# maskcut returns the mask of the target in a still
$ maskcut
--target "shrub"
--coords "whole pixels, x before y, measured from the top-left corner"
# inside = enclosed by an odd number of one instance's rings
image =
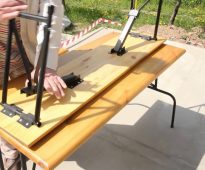
[[[181,1],[185,4],[183,5],[190,6],[196,6],[202,4],[202,0],[183,0]]]

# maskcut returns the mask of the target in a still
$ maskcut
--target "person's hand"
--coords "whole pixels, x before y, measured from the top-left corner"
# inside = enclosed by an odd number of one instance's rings
[[[17,17],[19,15],[20,11],[25,10],[27,7],[27,5],[23,2],[20,0],[0,0],[0,21],[7,20]]]
[[[60,99],[65,96],[64,89],[68,88],[67,87],[64,81],[56,74],[55,70],[47,68],[46,69],[44,84],[44,87],[48,93],[49,93],[56,96],[57,99]],[[34,69],[31,74],[32,79],[34,79],[34,77],[35,69]]]

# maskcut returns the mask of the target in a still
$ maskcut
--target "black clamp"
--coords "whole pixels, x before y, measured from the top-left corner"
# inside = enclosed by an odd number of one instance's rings
[[[83,82],[83,79],[80,78],[80,75],[77,76],[73,73],[70,74],[62,77],[63,81],[64,81],[68,88],[72,89],[78,85]]]
[[[120,48],[117,52],[113,47],[113,50],[112,48],[110,52],[111,54],[115,53],[119,56],[121,56],[126,53],[126,51],[125,47]]]

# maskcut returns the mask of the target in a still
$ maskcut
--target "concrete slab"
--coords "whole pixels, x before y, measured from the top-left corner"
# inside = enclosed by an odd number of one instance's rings
[[[195,47],[170,41],[165,43],[184,48],[187,50],[186,54],[171,66],[164,74],[159,77],[159,88],[170,92],[177,98],[177,104],[175,128],[170,130],[171,113],[172,109],[172,101],[168,96],[156,92],[150,89],[146,89],[134,99],[124,108],[84,145],[70,157],[55,169],[58,170],[144,170],[205,170],[205,89],[205,70],[204,66],[205,60],[205,49]],[[31,166],[31,162],[28,162],[29,166]]]

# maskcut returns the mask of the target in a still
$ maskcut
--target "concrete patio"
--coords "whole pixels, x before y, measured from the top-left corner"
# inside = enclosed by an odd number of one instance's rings
[[[177,101],[175,128],[171,130],[170,126],[172,107],[172,99],[168,96],[146,88],[141,94],[136,97],[86,143],[79,148],[75,153],[56,168],[56,170],[205,170],[205,70],[204,66],[205,60],[205,49],[169,41],[165,43],[186,49],[186,53],[159,77],[159,88],[167,91],[171,93],[176,97]],[[29,161],[29,168],[31,167],[31,162]]]

